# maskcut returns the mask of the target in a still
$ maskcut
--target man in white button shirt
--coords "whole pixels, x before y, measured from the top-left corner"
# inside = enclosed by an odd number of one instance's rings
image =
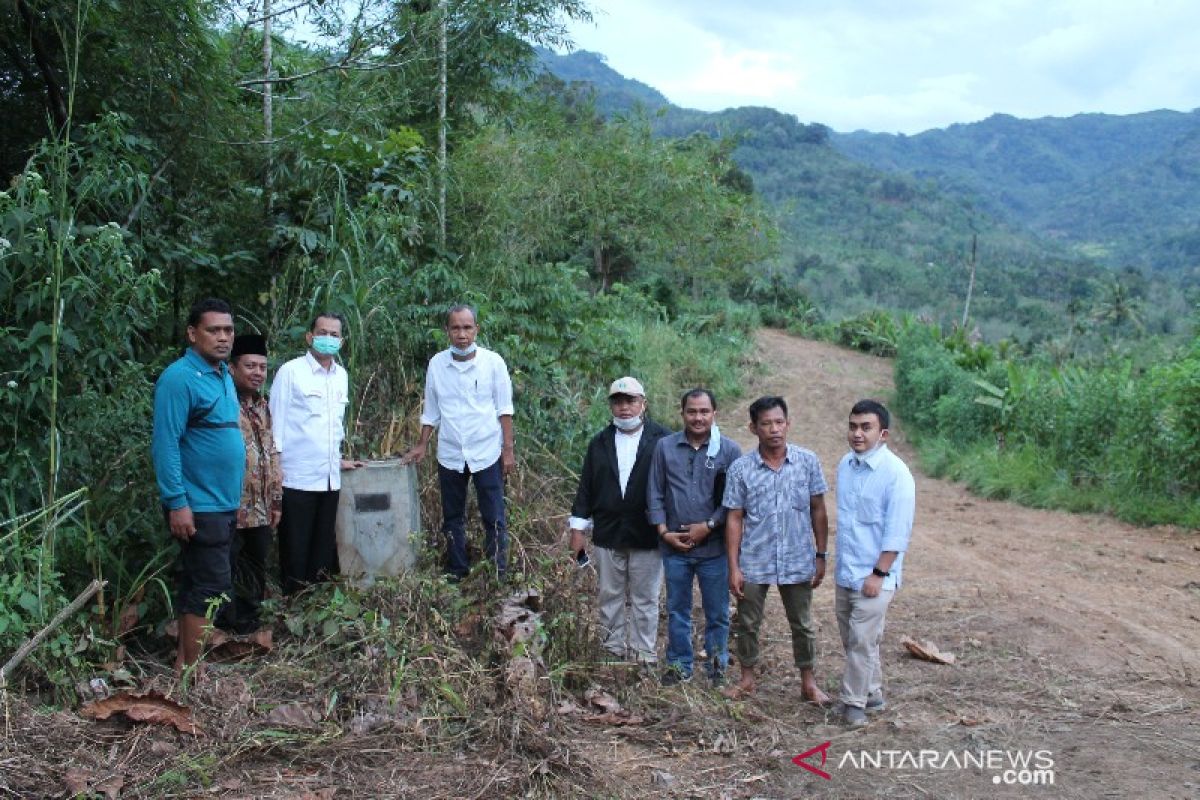
[[[349,400],[347,371],[334,360],[343,341],[344,317],[332,312],[323,312],[314,319],[305,337],[309,348],[305,355],[286,362],[278,370],[272,384],[269,401],[276,446],[279,451],[283,486],[282,515],[278,529],[282,590],[290,595],[308,585],[338,573],[335,528],[342,469],[354,469],[363,463],[341,459],[341,447],[344,437],[343,421]]]
[[[403,456],[403,463],[419,463],[424,457],[435,427],[438,431],[437,458],[443,513],[443,530],[446,540],[446,572],[456,581],[466,577],[470,568],[466,545],[465,516],[468,484],[473,480],[485,532],[485,553],[495,564],[498,577],[503,578],[507,567],[508,536],[504,500],[504,478],[515,468],[512,383],[502,356],[475,343],[479,329],[476,313],[471,306],[459,305],[448,310],[446,328],[451,347],[432,356],[427,371],[420,441]]]

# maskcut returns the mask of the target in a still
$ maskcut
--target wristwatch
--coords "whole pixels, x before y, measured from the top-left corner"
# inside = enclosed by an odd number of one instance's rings
[[[716,524],[712,518],[706,519],[706,525],[709,532],[715,530]]]
[[[818,551],[815,553],[815,557],[821,559],[827,559],[827,551]]]
[[[873,575],[885,578],[890,576],[890,571],[886,571],[882,570],[877,567],[873,567],[872,571]]]

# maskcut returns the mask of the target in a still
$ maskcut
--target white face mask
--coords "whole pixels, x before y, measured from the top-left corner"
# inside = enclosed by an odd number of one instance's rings
[[[644,423],[640,416],[627,419],[613,416],[613,423],[618,429],[624,432],[631,432],[636,430]]]
[[[855,457],[861,460],[865,460],[875,453],[887,443],[882,439],[867,451],[860,453],[855,452]]]
[[[449,348],[452,354],[460,356],[468,356],[475,352],[477,348],[476,342],[473,342],[465,348],[460,348],[452,344],[451,344]]]

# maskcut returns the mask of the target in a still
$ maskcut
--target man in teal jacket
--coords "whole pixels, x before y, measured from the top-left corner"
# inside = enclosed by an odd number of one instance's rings
[[[245,452],[239,425],[239,401],[226,364],[235,335],[231,307],[222,300],[208,299],[196,302],[189,313],[187,331],[190,348],[164,371],[155,388],[152,454],[160,495],[170,531],[180,544],[178,580],[179,643],[175,665],[177,673],[199,662],[209,615],[214,616],[232,592],[229,555],[236,525],[236,512],[240,504]]]

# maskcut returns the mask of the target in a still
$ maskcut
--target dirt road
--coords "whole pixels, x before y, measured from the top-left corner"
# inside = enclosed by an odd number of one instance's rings
[[[892,443],[917,476],[918,512],[903,585],[891,607],[883,654],[890,710],[866,728],[852,733],[817,708],[801,703],[782,608],[774,596],[768,612],[767,676],[756,698],[738,703],[713,704],[710,691],[699,685],[660,691],[650,704],[665,716],[641,734],[613,733],[610,766],[621,795],[651,786],[664,796],[793,798],[806,797],[1200,797],[1200,537],[1182,531],[1134,528],[1108,518],[1042,511],[976,498],[958,485],[922,476],[899,420]],[[817,452],[832,485],[837,461],[846,450],[843,428],[849,406],[859,397],[891,397],[891,362],[774,332],[761,334],[762,377],[749,395],[782,394],[792,408],[792,439]],[[816,592],[819,626],[819,679],[833,695],[842,666],[830,581]],[[958,658],[956,667],[914,661],[899,644],[903,636],[931,640]],[[720,412],[722,430],[749,448],[745,404]],[[828,742],[824,778],[791,762],[792,757]],[[820,751],[806,761],[820,768]],[[1023,775],[1020,758],[1034,758]]]

